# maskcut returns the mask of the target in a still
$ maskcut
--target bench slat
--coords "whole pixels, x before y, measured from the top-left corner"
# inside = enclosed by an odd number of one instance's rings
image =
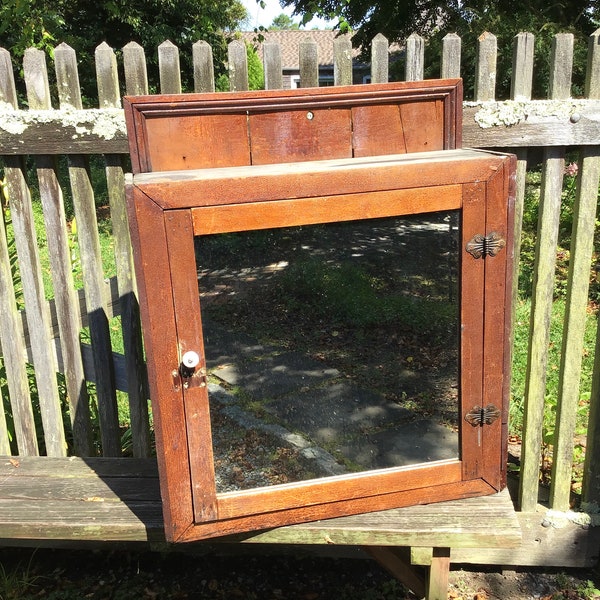
[[[62,541],[91,541],[164,542],[163,519],[155,459],[98,458],[1,457],[0,462],[0,543],[10,546],[10,540],[32,540],[49,545]],[[460,548],[491,547],[507,548],[518,545],[521,537],[519,525],[508,491],[496,495],[392,510],[295,525],[230,537],[225,540],[259,543],[324,544],[450,547]]]

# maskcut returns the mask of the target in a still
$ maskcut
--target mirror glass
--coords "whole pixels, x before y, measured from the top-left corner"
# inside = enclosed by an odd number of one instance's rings
[[[458,457],[459,278],[459,212],[444,212],[312,226],[201,236],[195,238],[202,320],[209,380],[209,394],[217,491],[221,493],[355,472],[424,463]]]

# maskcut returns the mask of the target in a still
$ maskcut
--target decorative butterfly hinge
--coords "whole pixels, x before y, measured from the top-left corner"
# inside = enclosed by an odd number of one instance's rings
[[[506,243],[504,239],[498,232],[492,232],[487,235],[477,234],[466,244],[465,250],[469,253],[476,259],[488,256],[495,256],[501,249],[505,247]]]
[[[490,425],[500,417],[501,412],[494,404],[488,404],[487,406],[483,407],[476,405],[465,415],[465,420],[474,427],[486,425]]]

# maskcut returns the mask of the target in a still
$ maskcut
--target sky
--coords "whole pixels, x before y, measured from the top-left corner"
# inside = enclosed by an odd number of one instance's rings
[[[255,0],[241,0],[250,15],[250,20],[247,28],[251,30],[256,27],[261,26],[267,27],[271,25],[274,18],[283,13],[292,16],[292,9],[288,7],[284,9],[279,4],[278,0],[265,0],[265,7],[263,10]],[[308,29],[319,28],[324,28],[328,26],[327,22],[319,19],[314,19],[304,28]],[[299,16],[294,18],[297,23],[299,20]]]

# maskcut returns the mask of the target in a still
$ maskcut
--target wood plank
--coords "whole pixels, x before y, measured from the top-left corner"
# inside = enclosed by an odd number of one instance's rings
[[[318,48],[316,41],[312,38],[302,41],[299,45],[299,63],[300,87],[305,88],[313,88],[318,87],[319,83]]]
[[[353,81],[352,58],[352,52],[351,37],[347,34],[338,36],[334,39],[333,46],[334,74],[334,86],[352,85]]]
[[[265,84],[265,89],[283,89],[283,85],[282,62],[280,45],[276,42],[265,42],[263,45],[263,57]]]
[[[247,52],[245,44],[242,40],[234,40],[228,44],[228,70],[230,91],[235,92],[248,90],[248,73]]]
[[[380,33],[378,33],[373,39],[371,43],[371,83],[387,83],[389,80],[389,43],[387,38]]]
[[[194,89],[195,93],[215,92],[214,73],[214,68],[212,48],[207,42],[200,40],[192,44],[192,51],[194,70]]]
[[[137,42],[130,42],[123,47],[123,62],[125,77],[126,91],[129,96],[148,94],[148,84],[146,62],[144,50]],[[107,150],[102,149],[97,151],[107,152]]]
[[[177,46],[170,41],[166,40],[158,46],[159,76],[161,94],[179,94],[182,92],[181,83],[181,76],[179,54],[179,50]]]
[[[274,200],[374,192],[393,189],[421,188],[438,185],[442,180],[447,186],[488,179],[493,163],[503,160],[500,156],[495,157],[472,150],[453,150],[355,159],[327,160],[271,165],[198,170],[155,173],[145,173],[134,176],[134,184],[165,209]]]
[[[497,60],[497,40],[496,36],[488,32],[484,32],[477,40],[477,52],[474,93],[476,101],[484,102],[495,99],[496,70]]]
[[[65,376],[73,441],[73,451],[79,455],[87,456],[93,453],[89,402],[79,338],[81,323],[80,307],[74,285],[72,259],[62,192],[58,177],[58,165],[55,155],[38,155],[36,159],[36,168],[46,231],[53,233],[47,236],[47,242],[54,297],[49,304],[50,312],[50,334],[52,338],[60,337],[60,360],[57,359],[57,367]],[[30,109],[50,110],[51,104],[45,52],[30,47],[25,54],[23,64],[28,102]],[[25,339],[29,347],[29,328],[25,327]]]
[[[349,108],[324,108],[304,109],[294,111],[257,113],[249,115],[248,122],[249,141],[251,152],[251,165],[263,165],[275,163],[287,163],[299,161],[314,161],[329,158],[352,158],[352,114]]]
[[[461,70],[461,51],[462,39],[455,33],[449,33],[443,38],[441,68],[441,72],[440,74],[442,78],[459,78]]]
[[[550,326],[554,289],[554,280],[562,188],[565,162],[565,148],[545,148],[543,162],[534,268],[534,276],[525,389],[525,401],[520,488],[519,498],[521,510],[528,513],[535,509],[538,499],[539,466],[546,385],[546,373],[550,335]],[[552,99],[560,100],[570,98],[570,75],[571,65],[564,64],[562,57],[573,53],[564,47],[573,44],[573,36],[558,35],[554,37],[553,50],[552,75],[550,86]],[[568,83],[564,71],[569,73]]]
[[[77,223],[78,237],[89,321],[90,334],[94,356],[94,368],[97,380],[96,388],[103,454],[107,456],[117,456],[121,453],[120,436],[114,380],[114,372],[111,357],[111,345],[104,290],[104,278],[98,232],[95,202],[88,159],[80,155],[70,155],[69,160],[69,176]],[[77,71],[77,64],[75,51],[64,43],[56,47],[55,56],[60,105],[62,109],[70,107],[81,110],[82,104]]]
[[[208,391],[205,378],[206,372],[206,363],[200,305],[192,219],[189,210],[169,211],[165,216],[165,228],[167,236],[167,252],[170,257],[175,257],[170,263],[171,284],[179,360],[176,367],[183,363],[183,356],[188,352],[196,353],[198,363],[194,367],[187,383],[182,383],[185,415],[185,420],[174,424],[187,429],[187,442],[190,449],[186,467],[190,469],[195,521],[214,520],[218,518],[213,450],[211,431],[211,418]],[[160,403],[162,399],[154,397]]]
[[[406,43],[405,81],[421,81],[424,77],[425,40],[422,36],[415,33],[413,33],[408,36]]]
[[[462,187],[457,185],[432,188],[378,192],[293,200],[286,200],[237,205],[225,205],[213,207],[201,207],[192,209],[195,235],[200,235],[270,228],[323,223],[423,213],[425,207],[430,212],[459,209],[462,204]]]
[[[149,456],[151,444],[148,406],[149,394],[143,352],[142,336],[130,238],[126,208],[124,175],[125,165],[122,155],[105,155],[107,187],[109,201],[118,289],[127,383],[130,426],[132,435],[132,450],[135,457]],[[96,51],[96,65],[99,93],[100,106],[119,107],[121,103],[116,57],[112,50],[105,44],[98,47]]]

